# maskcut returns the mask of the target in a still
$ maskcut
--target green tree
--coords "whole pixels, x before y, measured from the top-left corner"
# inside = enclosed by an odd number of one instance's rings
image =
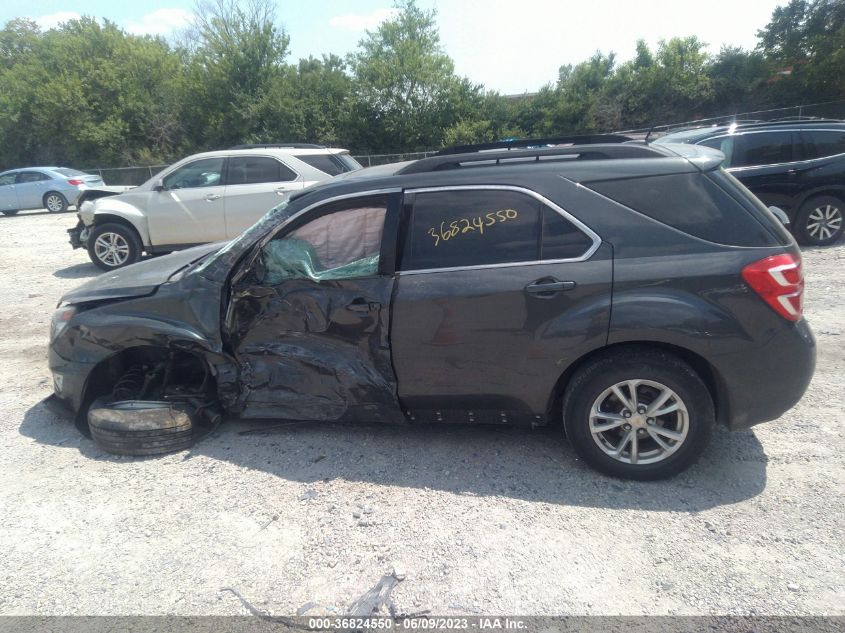
[[[768,25],[758,33],[759,43],[758,48],[772,63],[772,76],[774,81],[774,96],[778,101],[806,102],[845,98],[845,3],[841,0],[792,0],[785,6],[776,8]]]
[[[0,34],[0,69],[5,68],[7,69],[29,57],[34,51],[40,35],[40,30],[35,22],[28,18],[15,18],[6,23]]]
[[[770,93],[768,82],[771,75],[770,65],[762,53],[755,51],[746,51],[739,47],[724,46],[712,60],[707,70],[713,92],[712,97],[711,111],[717,114],[757,110],[766,108],[770,103]]]
[[[174,89],[181,73],[179,62],[165,41],[157,38],[128,35],[114,24],[85,17],[44,33],[27,30],[26,52],[15,54],[15,61],[0,76],[0,164],[65,163],[88,166],[93,162],[111,164],[135,161],[143,157],[160,159],[171,154],[179,139],[179,105],[181,98]]]
[[[667,123],[704,116],[710,108],[712,96],[712,88],[707,72],[709,57],[705,50],[705,44],[694,36],[660,41],[654,54],[644,41],[638,41],[636,58],[621,65],[608,84],[605,99],[618,104],[620,127],[636,127]]]
[[[190,95],[187,109],[191,137],[203,146],[221,146],[258,140],[261,133],[260,112],[265,109],[262,101],[274,83],[285,75],[285,59],[288,55],[289,37],[275,21],[275,5],[269,0],[215,0],[198,3],[189,37],[188,91]]]
[[[357,94],[353,110],[357,129],[350,130],[352,139],[361,145],[373,150],[417,149],[435,146],[441,142],[445,130],[466,115],[480,99],[480,87],[454,76],[454,64],[442,48],[435,18],[437,13],[420,9],[413,0],[403,0],[397,3],[398,14],[384,22],[360,41],[358,52],[350,56],[349,61],[356,82]]]

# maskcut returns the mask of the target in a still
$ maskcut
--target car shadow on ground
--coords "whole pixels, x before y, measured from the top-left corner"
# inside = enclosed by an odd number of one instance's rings
[[[338,479],[418,489],[433,489],[471,496],[495,496],[573,506],[682,512],[696,512],[753,498],[765,489],[767,458],[757,437],[750,431],[730,433],[720,428],[699,463],[672,480],[644,483],[618,480],[597,473],[579,461],[558,428],[531,429],[510,427],[417,425],[413,426],[353,425],[318,423],[255,423],[235,419],[224,422],[217,430],[184,453],[184,460],[204,456],[277,476],[282,479],[310,483]],[[134,458],[110,456],[80,434],[72,422],[55,415],[39,402],[27,411],[19,432],[41,443],[78,450],[84,458],[123,462]]]
[[[53,272],[53,277],[68,279],[77,279],[88,278],[96,276],[103,272],[92,263],[85,263],[75,264],[62,269],[59,269]]]

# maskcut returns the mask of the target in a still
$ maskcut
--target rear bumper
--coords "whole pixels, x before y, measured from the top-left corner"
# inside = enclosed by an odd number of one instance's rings
[[[732,429],[741,429],[778,418],[801,400],[813,376],[816,357],[816,342],[809,324],[803,319],[795,324],[790,324],[753,353],[741,352],[710,359],[719,374],[719,418]]]

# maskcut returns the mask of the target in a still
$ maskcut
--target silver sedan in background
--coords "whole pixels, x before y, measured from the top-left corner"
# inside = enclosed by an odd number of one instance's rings
[[[104,185],[101,176],[89,174],[73,169],[62,167],[31,167],[0,172],[0,212],[5,215],[14,215],[21,210],[45,208],[52,213],[66,211],[69,205],[74,205],[81,192],[91,187],[98,187]]]

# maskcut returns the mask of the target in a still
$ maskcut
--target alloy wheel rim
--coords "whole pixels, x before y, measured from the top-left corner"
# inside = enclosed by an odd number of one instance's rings
[[[129,256],[129,246],[124,237],[119,234],[111,232],[106,232],[97,237],[94,246],[95,254],[99,260],[109,266],[114,267],[124,264],[127,260]]]
[[[635,379],[619,382],[604,390],[594,401],[589,418],[589,429],[593,440],[600,449],[614,460],[633,465],[645,465],[663,461],[679,450],[688,437],[689,425],[689,415],[686,405],[677,393],[665,385],[654,381]]]
[[[62,201],[57,195],[52,195],[47,197],[47,207],[49,211],[54,212],[61,210],[62,206]]]
[[[830,204],[817,207],[809,214],[806,226],[807,231],[810,236],[819,240],[827,240],[834,236],[842,227],[842,213],[839,207]]]

